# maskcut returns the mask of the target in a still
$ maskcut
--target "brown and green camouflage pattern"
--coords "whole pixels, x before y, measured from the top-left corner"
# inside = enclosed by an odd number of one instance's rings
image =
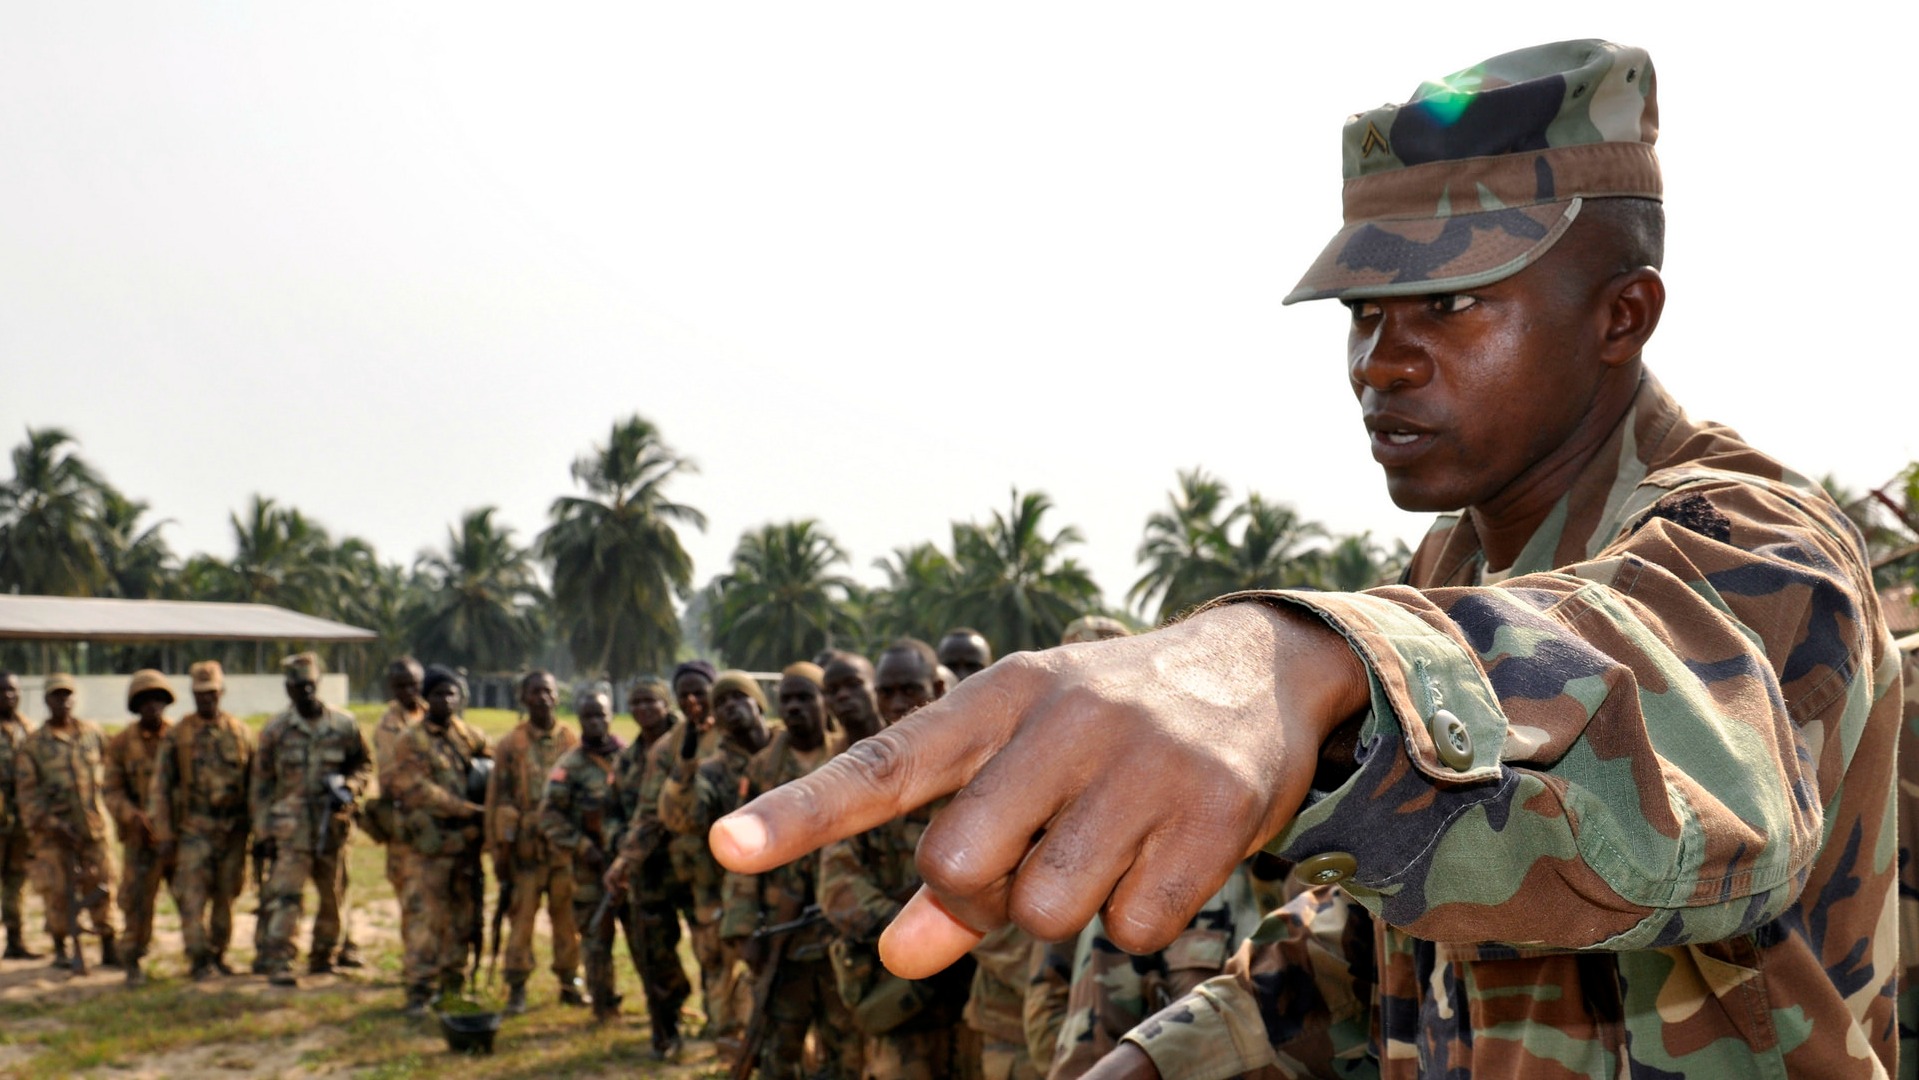
[[[1903,729],[1898,749],[1898,815],[1899,839],[1898,934],[1900,957],[1898,1012],[1900,1059],[1904,1075],[1919,1075],[1919,633],[1902,640]]]
[[[186,954],[194,962],[222,957],[231,938],[233,900],[242,892],[248,841],[247,799],[256,744],[251,730],[223,710],[210,721],[193,712],[171,727],[157,757],[153,779],[147,794],[147,815],[158,841],[176,841],[178,862],[173,884]]]
[[[404,892],[400,899],[405,911],[403,977],[412,992],[458,989],[463,983],[468,953],[468,931],[482,898],[474,885],[483,845],[483,811],[466,800],[467,780],[472,759],[491,756],[487,736],[453,715],[443,727],[426,718],[408,728],[395,743],[391,790],[398,809],[398,843],[402,849]]]
[[[574,881],[570,861],[551,856],[537,816],[550,773],[561,757],[579,745],[579,736],[557,721],[544,732],[525,719],[493,746],[494,768],[489,777],[486,798],[485,832],[490,850],[495,851],[495,872],[513,880],[504,970],[509,984],[523,983],[534,966],[533,939],[536,920],[544,901],[552,931],[551,971],[563,982],[570,982],[580,966],[579,930],[574,919]]]
[[[116,898],[124,926],[120,945],[122,957],[143,958],[150,943],[157,896],[163,882],[172,890],[177,851],[162,859],[157,843],[142,826],[159,756],[168,749],[167,737],[174,725],[163,718],[158,727],[149,732],[133,721],[109,738],[105,748],[104,798],[120,839],[120,883]]]
[[[691,993],[691,983],[679,954],[682,911],[691,916],[691,890],[674,873],[666,841],[668,834],[657,818],[658,784],[649,784],[649,763],[655,750],[671,743],[680,721],[652,745],[637,737],[615,757],[615,771],[622,814],[618,844],[620,856],[632,870],[628,876],[631,914],[639,936],[628,935],[629,954],[641,980],[650,1017],[675,1017]],[[656,1023],[653,1045],[662,1046],[669,1033]],[[641,794],[647,789],[654,791],[650,803]]]
[[[276,967],[284,966],[294,955],[293,940],[302,917],[304,888],[311,881],[318,901],[310,941],[310,956],[329,957],[342,929],[342,880],[339,863],[352,821],[347,811],[333,812],[322,849],[323,808],[328,805],[325,777],[339,772],[356,796],[363,793],[373,778],[372,752],[351,714],[328,706],[320,717],[310,721],[290,707],[274,717],[261,732],[252,769],[249,811],[254,838],[274,840],[275,854],[262,899],[265,927],[260,939],[260,954]]]
[[[1031,956],[1040,943],[1012,923],[986,935],[970,952],[977,966],[962,1019],[980,1038],[982,1080],[1039,1080],[1045,1073],[1035,1064],[1028,1049],[1024,1019]]]
[[[1242,864],[1166,950],[1140,955],[1126,953],[1108,939],[1098,917],[1084,929],[1074,944],[1065,1008],[1052,1057],[1044,1075],[1050,1080],[1073,1080],[1089,1070],[1143,1020],[1223,971],[1243,942],[1260,926],[1262,914],[1247,864]]]
[[[710,1036],[730,1036],[744,1029],[750,1012],[749,988],[740,971],[740,938],[727,936],[721,923],[724,910],[721,886],[725,872],[706,847],[706,833],[714,821],[741,805],[749,753],[723,738],[712,753],[696,763],[675,757],[660,792],[658,810],[661,823],[675,835],[698,841],[697,859],[680,863],[690,881],[695,911],[689,930],[701,968],[702,989]]]
[[[67,844],[55,833],[63,828],[79,841],[74,857],[77,893],[85,895],[96,885],[108,889],[113,883],[107,848],[107,817],[103,796],[105,784],[105,739],[97,725],[74,716],[62,730],[43,725],[27,736],[14,756],[14,779],[20,817],[28,829],[33,858],[30,874],[42,899],[47,933],[62,938],[75,933],[67,921],[66,900],[69,893]],[[110,900],[105,896],[87,910],[89,926],[110,934],[114,928]]]
[[[1272,918],[1226,978],[1160,1012],[1132,1037],[1181,1077],[1223,1077],[1278,1065],[1308,1076],[1352,1073],[1356,1056],[1385,1076],[1872,1076],[1896,1073],[1897,843],[1894,764],[1902,701],[1899,670],[1857,532],[1819,487],[1746,446],[1729,428],[1691,422],[1648,375],[1632,408],[1496,586],[1477,586],[1485,567],[1471,513],[1442,519],[1415,553],[1407,583],[1358,594],[1261,593],[1259,598],[1315,612],[1346,636],[1370,670],[1373,692],[1355,772],[1335,790],[1316,793],[1268,849],[1295,863],[1337,853],[1350,858],[1340,896],[1311,892]]]
[[[17,940],[24,918],[22,900],[31,861],[31,846],[24,819],[19,810],[15,779],[14,756],[28,735],[27,726],[17,717],[0,719],[0,921]]]
[[[586,933],[605,890],[600,872],[611,863],[623,816],[615,762],[618,751],[601,755],[581,744],[562,755],[547,777],[535,824],[541,831],[550,861],[570,875],[574,924],[580,931],[578,950],[597,1015],[609,1015],[616,988],[611,952],[616,929],[623,926],[631,949],[638,930],[630,905],[610,907],[596,934]]]
[[[1428,294],[1474,287],[1512,275],[1543,255],[1571,223],[1583,199],[1606,197],[1662,198],[1662,184],[1653,145],[1657,136],[1656,80],[1646,50],[1594,40],[1555,43],[1503,54],[1435,82],[1423,83],[1407,103],[1380,107],[1348,118],[1343,135],[1343,226],[1284,301]]]

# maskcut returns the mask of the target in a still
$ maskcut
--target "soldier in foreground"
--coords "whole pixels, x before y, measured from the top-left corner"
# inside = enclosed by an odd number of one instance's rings
[[[711,694],[717,730],[723,734],[718,748],[701,760],[697,730],[690,725],[684,728],[673,768],[662,787],[658,808],[663,825],[679,835],[703,840],[712,822],[741,804],[746,762],[772,738],[764,721],[766,701],[757,683],[744,672],[735,670],[722,673],[713,685]],[[721,1044],[723,1053],[734,1048],[747,1020],[750,999],[739,977],[742,937],[728,936],[722,922],[721,870],[703,850],[701,867],[691,880],[698,923],[695,935],[712,935],[718,954],[715,964],[702,964],[702,986],[710,1036]]]
[[[962,1041],[961,1013],[969,996],[974,965],[969,957],[920,981],[905,980],[881,967],[877,939],[920,885],[913,853],[940,804],[928,804],[821,849],[818,891],[821,909],[839,935],[832,951],[841,994],[863,1034],[862,1053],[864,1080],[941,1080],[977,1067]],[[932,648],[910,637],[895,643],[881,654],[873,687],[883,719],[888,727],[944,694]]]
[[[84,913],[100,943],[100,964],[115,964],[114,933],[109,890],[112,884],[107,851],[107,816],[102,798],[105,786],[105,740],[97,726],[72,714],[77,684],[71,676],[57,672],[46,677],[44,695],[49,719],[27,737],[14,757],[15,782],[21,817],[28,829],[34,856],[33,875],[44,906],[47,930],[54,943],[53,967],[84,971],[80,915]],[[73,940],[73,953],[69,956],[67,942]]]
[[[400,902],[410,910],[402,974],[406,985],[405,1014],[424,1017],[435,995],[457,995],[465,985],[471,928],[484,901],[482,864],[484,806],[468,798],[474,760],[490,755],[487,738],[460,718],[467,692],[463,677],[436,664],[425,671],[426,716],[403,734],[396,745],[393,777],[407,890]]]
[[[137,671],[129,682],[127,706],[138,718],[107,741],[104,797],[120,837],[122,881],[117,899],[126,931],[120,940],[119,959],[129,986],[144,985],[145,977],[141,964],[151,939],[155,904],[162,881],[173,887],[175,848],[161,844],[146,809],[158,757],[173,726],[164,716],[165,709],[176,701],[164,675],[155,669]]]
[[[822,919],[780,933],[775,941],[757,935],[777,926],[795,927],[811,909],[817,915],[818,858],[806,857],[758,876],[728,873],[723,880],[722,937],[743,942],[742,953],[755,979],[754,998],[766,1002],[767,1017],[754,1017],[751,1024],[767,1028],[755,1060],[760,1077],[814,1078],[818,1080],[857,1080],[861,1073],[861,1035],[838,991],[828,950],[833,935],[831,925]],[[730,809],[751,798],[811,772],[845,748],[842,735],[828,732],[822,669],[808,661],[787,666],[778,685],[779,712],[785,724],[745,765],[742,790],[713,801]],[[805,1070],[805,1045],[808,1028],[813,1031],[822,1067],[810,1073]]]
[[[195,711],[171,727],[158,751],[152,783],[146,796],[146,813],[161,853],[178,859],[173,885],[191,977],[196,981],[232,972],[223,958],[231,937],[233,901],[243,889],[248,833],[248,797],[255,750],[254,734],[242,723],[219,707],[225,684],[220,663],[209,660],[191,664],[190,675]]]
[[[559,983],[559,1002],[575,1007],[586,1004],[577,975],[580,963],[578,930],[573,920],[573,871],[568,861],[550,852],[539,825],[538,810],[548,777],[559,758],[579,744],[578,736],[556,720],[557,682],[549,672],[533,670],[521,679],[520,698],[526,717],[493,748],[495,764],[487,790],[487,837],[494,854],[495,875],[511,882],[510,929],[504,966],[510,994],[505,1009],[511,1015],[526,1011],[526,983],[534,964],[532,944],[536,919],[544,899],[552,929],[552,970]]]
[[[385,874],[397,899],[406,895],[403,848],[398,839],[398,822],[392,774],[397,744],[406,731],[423,719],[426,709],[421,687],[424,671],[418,661],[409,655],[391,661],[386,672],[389,700],[371,736],[378,786],[378,797],[364,800],[358,817],[363,828],[373,840],[385,846]],[[409,917],[406,905],[401,903],[399,915],[402,942],[406,940]]]
[[[604,692],[595,691],[581,696],[576,706],[581,728],[580,744],[563,754],[548,775],[537,819],[526,824],[540,829],[555,862],[572,875],[573,921],[581,930],[580,948],[595,1022],[605,1023],[617,1018],[621,1002],[611,959],[615,928],[624,927],[630,948],[639,929],[632,906],[620,903],[602,879],[611,861],[610,852],[624,820],[616,760],[623,747],[610,731],[611,701]]]
[[[319,680],[325,668],[317,655],[309,652],[289,657],[282,663],[290,706],[270,720],[260,735],[249,800],[255,855],[271,861],[261,908],[268,922],[261,952],[268,981],[277,987],[298,985],[290,966],[296,951],[293,939],[303,916],[303,889],[311,881],[319,900],[309,944],[308,972],[318,975],[332,970],[331,957],[341,930],[338,860],[342,858],[353,806],[373,778],[372,752],[351,713],[330,707],[319,698]]]
[[[40,955],[29,950],[24,940],[22,897],[31,861],[30,839],[20,808],[14,776],[14,757],[28,735],[28,729],[19,714],[20,684],[16,675],[0,670],[0,922],[4,922],[6,937],[5,951],[0,958],[15,960],[37,960]]]
[[[887,960],[906,975],[936,969],[1006,918],[1053,938],[1101,913],[1115,943],[1141,952],[1165,945],[1245,856],[1264,845],[1314,886],[1280,911],[1225,975],[1151,1018],[1090,1075],[1697,1075],[1879,1076],[1897,1073],[1894,793],[1900,682],[1858,533],[1822,491],[1716,425],[1690,420],[1641,363],[1665,304],[1654,68],[1643,50],[1587,40],[1521,50],[1420,88],[1413,101],[1354,116],[1345,130],[1347,223],[1289,299],[1339,298],[1349,306],[1348,377],[1396,505],[1447,512],[1415,553],[1405,584],[1358,593],[1269,592],[1228,598],[1161,632],[1005,660],[920,717],[715,827],[713,845],[737,869],[759,869],[920,802],[965,789],[926,833],[918,854],[930,887],[891,926]]]
[[[643,986],[652,1034],[652,1049],[657,1060],[676,1057],[681,1044],[678,1028],[680,1009],[691,993],[691,984],[677,950],[681,935],[680,912],[692,909],[691,892],[674,872],[666,842],[668,834],[657,818],[657,786],[650,805],[641,795],[649,787],[648,762],[653,753],[670,749],[677,724],[669,706],[670,688],[664,680],[649,676],[638,681],[629,693],[628,705],[637,727],[636,738],[619,752],[614,764],[623,814],[617,856],[602,881],[615,895],[628,895],[638,933],[628,936],[628,949]]]

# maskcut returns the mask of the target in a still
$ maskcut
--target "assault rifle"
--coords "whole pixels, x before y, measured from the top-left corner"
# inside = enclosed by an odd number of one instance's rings
[[[752,935],[753,941],[771,939],[764,967],[754,990],[752,1015],[731,1073],[732,1080],[745,1080],[752,1075],[763,1044],[772,1025],[768,1007],[777,987],[785,954],[793,932],[823,921],[825,917],[816,903],[806,907],[798,918],[759,928]]]

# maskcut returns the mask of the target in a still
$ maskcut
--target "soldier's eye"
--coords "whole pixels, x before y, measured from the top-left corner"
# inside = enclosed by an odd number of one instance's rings
[[[1461,294],[1442,294],[1431,298],[1430,303],[1435,311],[1448,314],[1457,313],[1471,307],[1477,303],[1476,298]]]
[[[1355,322],[1374,317],[1380,313],[1379,304],[1366,300],[1350,300],[1345,302]]]

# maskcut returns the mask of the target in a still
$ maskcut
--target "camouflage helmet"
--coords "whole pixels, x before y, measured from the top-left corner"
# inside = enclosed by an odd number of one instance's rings
[[[1384,106],[1349,117],[1343,135],[1344,225],[1283,302],[1423,295],[1482,286],[1513,275],[1543,256],[1571,225],[1585,199],[1607,197],[1662,198],[1662,183],[1656,155],[1657,111],[1653,66],[1645,50],[1595,39],[1547,44],[1504,54],[1419,87],[1405,104]]]
[[[174,703],[176,699],[166,676],[156,669],[142,669],[132,675],[127,692],[127,708],[131,711],[136,710],[136,701],[143,694],[150,692],[163,694],[168,704]]]

